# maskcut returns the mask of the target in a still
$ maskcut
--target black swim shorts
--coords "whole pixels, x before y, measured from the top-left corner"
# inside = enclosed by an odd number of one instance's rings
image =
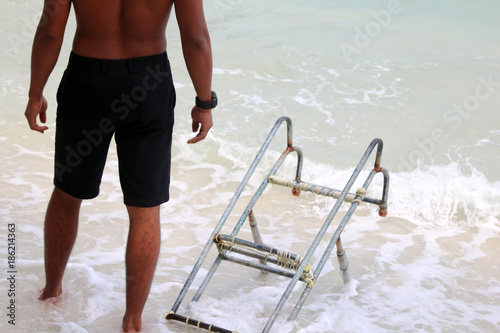
[[[110,142],[114,134],[117,148],[120,181],[126,205],[141,207],[154,207],[169,200],[171,143],[174,120],[175,93],[167,53],[151,56],[120,60],[108,60],[83,57],[72,53],[57,93],[58,106],[57,111],[54,186],[73,196],[84,200],[97,197]]]

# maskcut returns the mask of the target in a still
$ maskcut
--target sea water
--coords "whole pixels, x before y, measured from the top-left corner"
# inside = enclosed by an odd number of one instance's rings
[[[156,274],[143,317],[143,332],[194,332],[198,329],[162,319],[174,302],[206,242],[275,121],[283,115],[292,118],[294,144],[304,151],[303,181],[342,189],[372,138],[381,138],[384,143],[382,166],[391,172],[388,217],[379,217],[375,206],[362,203],[341,235],[350,265],[351,283],[343,284],[334,255],[329,259],[296,320],[286,321],[303,285],[299,282],[273,327],[273,332],[494,332],[500,331],[500,174],[498,170],[500,141],[500,34],[500,2],[493,0],[385,0],[369,1],[313,0],[309,1],[215,0],[204,2],[212,42],[214,62],[213,88],[219,94],[220,104],[213,112],[215,125],[206,140],[193,146],[185,143],[191,137],[189,112],[195,96],[182,57],[179,34],[173,17],[167,30],[169,55],[178,97],[173,147],[171,201],[162,206],[162,246]],[[31,40],[41,11],[41,1],[3,0],[0,26],[1,176],[0,213],[1,217],[1,332],[119,332],[124,309],[124,256],[128,223],[119,186],[115,148],[111,148],[99,197],[83,203],[78,238],[66,271],[62,297],[58,303],[37,301],[38,292],[44,285],[43,250],[43,218],[52,187],[52,177],[56,87],[67,62],[75,22],[71,15],[61,56],[44,93],[49,100],[48,131],[43,135],[30,131],[23,116],[28,88]],[[224,262],[198,303],[190,303],[191,290],[178,313],[240,332],[260,332],[288,284],[288,279]],[[304,256],[335,200],[304,193],[297,199],[286,189],[270,186],[254,209],[265,244]],[[234,225],[246,203],[287,144],[283,126],[227,222],[226,232]],[[316,266],[337,223],[337,218],[310,262]],[[367,194],[379,198],[382,186],[381,176],[376,176]],[[295,158],[292,154],[280,174],[293,177]],[[215,255],[213,249],[200,272],[205,273]],[[246,224],[240,237],[251,239]],[[192,289],[201,284],[198,276]]]

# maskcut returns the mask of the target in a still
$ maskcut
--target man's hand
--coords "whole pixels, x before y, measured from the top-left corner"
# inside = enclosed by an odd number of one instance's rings
[[[213,125],[211,110],[204,110],[197,108],[199,107],[194,106],[191,112],[192,122],[192,131],[195,132],[199,131],[196,137],[193,138],[188,141],[188,144],[196,143],[204,139]]]
[[[38,125],[37,121],[37,117],[39,117],[41,123],[45,123],[46,121],[47,100],[43,96],[39,99],[30,99],[26,108],[25,115],[27,119],[29,126],[32,130],[42,133],[49,128],[46,126],[42,126]]]

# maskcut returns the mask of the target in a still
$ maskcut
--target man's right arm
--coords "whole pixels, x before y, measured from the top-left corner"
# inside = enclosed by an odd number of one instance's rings
[[[32,49],[31,68],[31,77],[29,93],[29,99],[25,114],[31,129],[42,133],[47,129],[47,126],[41,126],[37,124],[37,118],[39,115],[41,123],[45,123],[46,119],[47,102],[43,95],[43,90],[54,67],[57,61],[62,44],[66,25],[71,7],[71,0],[45,0],[42,16],[35,35]]]
[[[188,72],[193,83],[196,94],[201,101],[211,101],[212,63],[212,55],[209,35],[203,11],[203,4],[202,0],[174,0],[174,6],[180,33],[183,52]],[[192,110],[192,126],[193,132],[199,131],[196,137],[188,141],[188,143],[195,143],[205,138],[213,124],[212,119],[211,110],[201,110],[195,106]]]

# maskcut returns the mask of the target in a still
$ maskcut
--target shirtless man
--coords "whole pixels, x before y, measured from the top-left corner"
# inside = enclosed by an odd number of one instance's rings
[[[160,228],[159,205],[167,200],[170,175],[170,153],[175,97],[166,50],[165,29],[173,6],[180,30],[184,58],[196,93],[196,104],[191,111],[193,132],[199,133],[187,143],[195,143],[205,138],[212,125],[211,108],[216,106],[216,95],[211,92],[212,64],[210,41],[204,17],[202,0],[45,0],[43,14],[33,42],[29,100],[25,113],[30,129],[43,133],[49,127],[37,124],[46,122],[47,102],[43,95],[45,85],[58,59],[68,18],[73,4],[77,23],[70,60],[57,94],[56,156],[54,181],[55,187],[47,209],[44,235],[46,284],[39,297],[42,301],[62,294],[62,277],[77,235],[79,210],[82,200],[97,196],[109,142],[114,133],[120,165],[120,180],[130,221],[126,255],[126,307],[122,327],[125,332],[140,331],[142,312],[149,293],[160,249]]]

